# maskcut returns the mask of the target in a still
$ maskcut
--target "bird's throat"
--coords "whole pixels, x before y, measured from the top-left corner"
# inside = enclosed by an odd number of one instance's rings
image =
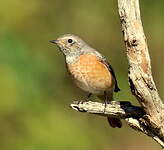
[[[66,56],[66,63],[69,64],[75,63],[78,59],[78,56],[76,55],[70,55],[72,54]]]

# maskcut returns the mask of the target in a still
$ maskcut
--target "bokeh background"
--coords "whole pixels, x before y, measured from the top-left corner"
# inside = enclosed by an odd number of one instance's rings
[[[131,95],[128,84],[127,73],[128,68],[124,45],[119,21],[116,1],[102,0],[103,1],[95,0],[38,0],[1,0],[0,3],[0,149],[3,150],[121,150],[156,150],[161,148],[153,140],[129,128],[125,123],[122,129],[113,129],[109,127],[105,118],[76,112],[69,108],[69,105],[73,100],[82,99],[86,94],[76,88],[70,79],[66,71],[63,55],[58,50],[56,46],[48,42],[55,39],[59,36],[66,33],[73,33],[80,36],[92,46],[97,49],[107,57],[115,69],[120,87],[122,91],[115,95],[116,99],[125,100],[130,100],[133,104],[137,104],[135,98]],[[164,60],[164,40],[164,1],[145,0],[147,1],[141,1],[141,9],[142,19],[149,46],[150,53],[152,60],[152,68],[155,81],[160,93],[161,97],[164,97],[164,84],[163,80],[164,72],[163,66]]]

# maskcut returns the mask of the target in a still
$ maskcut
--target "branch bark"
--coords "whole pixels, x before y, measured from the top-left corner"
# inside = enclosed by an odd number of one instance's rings
[[[150,130],[150,133],[156,136],[162,141],[162,142],[164,146],[164,105],[162,101],[159,96],[157,89],[153,80],[151,69],[151,63],[147,44],[142,25],[140,14],[139,4],[139,0],[118,0],[118,6],[120,18],[122,29],[124,40],[126,48],[126,51],[129,63],[129,81],[131,90],[133,95],[136,97],[140,104],[143,110],[145,111],[146,115],[143,116],[143,119],[146,124],[147,128],[151,129]]]
[[[80,111],[87,112],[104,116],[113,116],[125,120],[132,128],[142,132],[147,135],[151,137],[156,141],[164,148],[164,104],[160,98],[152,76],[151,67],[151,63],[146,40],[142,25],[140,14],[139,4],[139,0],[118,0],[118,8],[124,40],[126,48],[126,52],[129,63],[129,82],[132,93],[136,98],[142,107],[137,107],[130,104],[124,103],[120,103],[112,102],[111,104],[107,104],[106,108],[104,104],[93,102],[86,102],[80,103],[75,102],[70,106],[74,109]]]
[[[108,104],[98,103],[100,102],[84,101],[75,101],[69,106],[72,108],[78,111],[82,112],[86,112],[94,114],[97,114],[103,116],[110,116],[122,119],[131,118],[135,119],[138,118],[142,117],[145,113],[144,112],[140,107],[131,105],[131,103],[126,101],[122,101],[120,102],[116,101],[112,101]]]
[[[103,116],[107,116],[123,119],[127,122],[130,127],[137,131],[143,132],[145,134],[151,137],[163,147],[164,147],[163,141],[157,136],[151,130],[143,118],[146,115],[144,111],[141,107],[135,106],[133,106],[130,102],[124,101],[119,101],[121,102],[116,101],[112,101],[108,104],[98,103],[99,102],[85,101],[75,101],[69,106],[73,109],[80,112],[94,114]]]

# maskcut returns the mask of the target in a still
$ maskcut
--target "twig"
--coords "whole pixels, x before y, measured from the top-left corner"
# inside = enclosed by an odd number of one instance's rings
[[[75,110],[82,112],[86,112],[94,114],[97,114],[103,116],[110,116],[122,119],[133,117],[131,118],[139,118],[145,114],[141,108],[140,107],[131,105],[131,103],[126,101],[122,101],[120,102],[116,101],[112,101],[108,104],[104,105],[106,104],[103,103],[88,101],[75,101],[69,106]]]

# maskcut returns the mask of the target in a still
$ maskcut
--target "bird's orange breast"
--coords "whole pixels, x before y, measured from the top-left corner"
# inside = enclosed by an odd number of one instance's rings
[[[102,63],[98,57],[93,54],[84,54],[80,56],[79,56],[78,60],[74,63],[67,66],[70,73],[78,86],[85,91],[92,93],[99,93],[113,89],[114,83],[113,77],[108,69],[105,64]]]

